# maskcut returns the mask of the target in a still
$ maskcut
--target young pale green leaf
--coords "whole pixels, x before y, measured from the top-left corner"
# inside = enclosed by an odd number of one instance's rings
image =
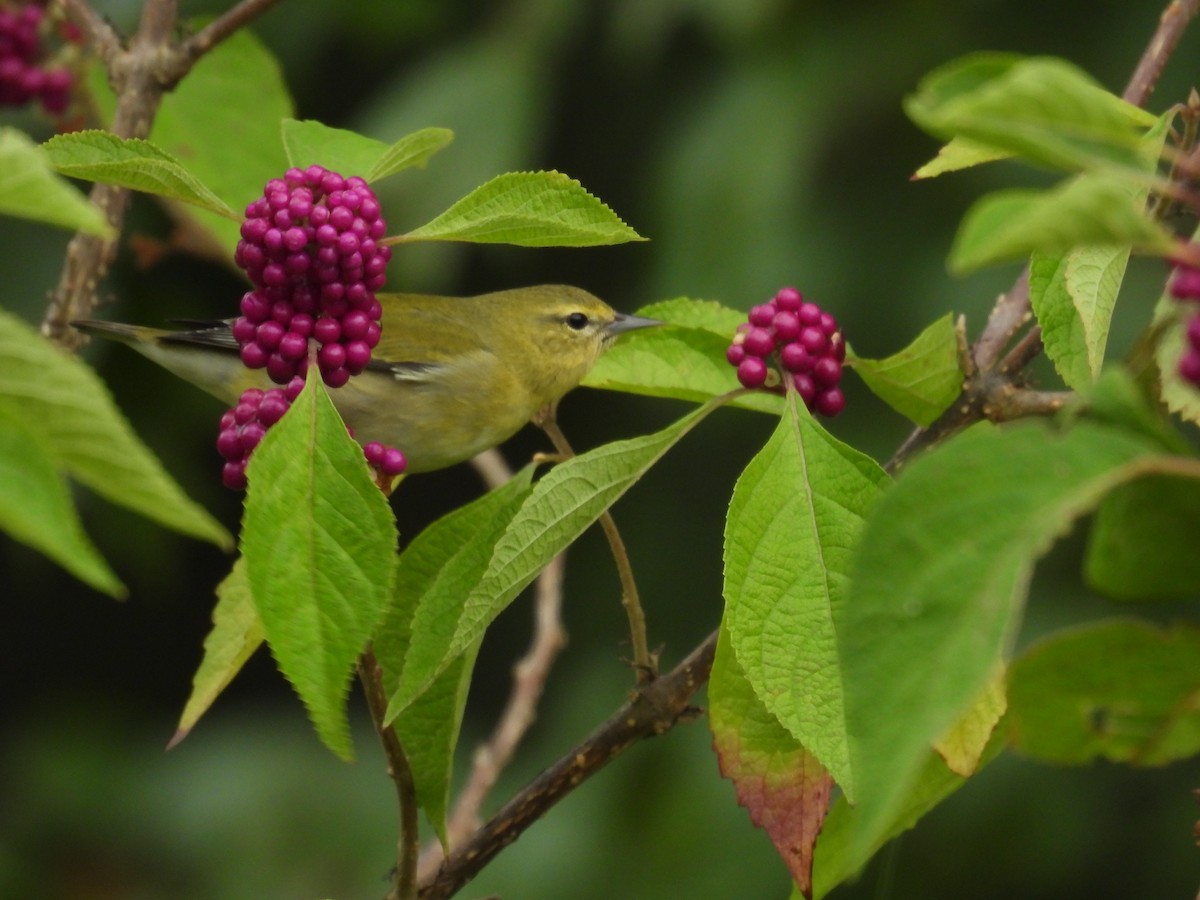
[[[364,177],[369,182],[376,182],[405,169],[414,167],[423,168],[432,156],[451,143],[455,134],[447,128],[429,127],[406,135],[387,148],[374,164]]]
[[[149,137],[155,144],[186,163],[188,170],[240,214],[248,203],[260,195],[267,180],[281,175],[288,165],[279,136],[279,122],[295,113],[278,61],[250,30],[242,28],[204,54],[174,89],[164,95]],[[233,219],[193,206],[172,204],[174,213],[217,241],[226,260],[238,242],[241,217]],[[94,66],[88,84],[107,122],[116,106],[102,66]]]
[[[936,753],[926,750],[918,767],[918,772],[905,797],[896,807],[893,817],[872,842],[864,856],[854,844],[859,828],[860,811],[848,804],[844,795],[838,796],[827,817],[815,849],[814,872],[814,898],[823,898],[839,885],[855,877],[866,859],[873,855],[889,841],[910,829],[926,814],[965,783],[967,779],[950,770]],[[996,729],[977,766],[976,771],[996,758],[1005,747],[1007,730],[1002,726]]]
[[[983,197],[968,210],[959,228],[949,259],[949,266],[956,274],[964,274],[991,264],[1022,258],[1036,251],[1051,254],[1064,252],[1083,245],[1126,245],[1143,252],[1161,255],[1172,253],[1173,239],[1163,227],[1148,217],[1125,183],[1109,176],[1075,177],[1048,191],[1017,189],[994,192]]]
[[[975,773],[998,725],[1007,709],[1007,698],[1005,688],[1005,671],[1003,666],[997,666],[995,672],[981,693],[949,731],[934,742],[934,748],[951,770],[965,778]]]
[[[44,554],[83,582],[98,590],[116,597],[126,594],[124,587],[86,535],[78,518],[66,485],[54,465],[53,455],[40,439],[38,434],[26,425],[24,417],[0,405],[0,485],[0,529]]]
[[[76,358],[59,351],[26,323],[0,310],[0,409],[19,417],[49,451],[54,465],[117,505],[123,506],[174,530],[229,548],[233,543],[225,529],[202,508],[187,497],[135,434],[94,372]]]
[[[1013,664],[1009,686],[1011,730],[1015,747],[1023,753],[1057,764],[1083,765],[1097,759],[1154,767],[1200,754],[1200,711],[1195,700],[1200,694],[1200,630],[1183,624],[1164,631],[1143,622],[1125,620],[1097,623],[1053,635],[1032,646]]]
[[[609,207],[583,188],[579,182],[555,171],[505,173],[477,188],[434,219],[404,236],[404,240],[457,240],[484,243],[505,243],[529,247],[566,246],[580,247],[616,244],[644,239],[618,217]]]
[[[303,169],[315,164],[337,172],[345,177],[356,176],[365,177],[389,148],[384,143],[349,130],[331,127],[314,120],[300,120],[286,118],[281,121],[281,137],[289,165]]]
[[[1042,340],[1048,356],[1067,386],[1078,391],[1086,387],[1098,376],[1103,361],[1112,313],[1130,254],[1129,245],[1080,246],[1064,252],[1048,253],[1035,250],[1030,261],[1029,291],[1032,308],[1042,330]]]
[[[867,515],[889,480],[878,464],[829,435],[790,393],[784,415],[770,440],[747,466],[735,486],[726,522],[724,556],[725,621],[738,663],[767,710],[820,761],[849,796],[855,797],[855,775],[849,763],[843,706],[843,688],[835,631],[835,615],[844,600],[852,551]]]
[[[865,855],[894,819],[932,742],[945,734],[981,692],[1015,636],[1033,564],[1077,517],[1089,511],[1115,486],[1146,473],[1160,459],[1157,446],[1121,431],[1082,422],[1063,434],[1038,421],[1003,429],[978,425],[910,464],[876,508],[854,555],[848,600],[838,609],[837,634],[843,680],[851,762],[861,825],[856,849]]]
[[[263,627],[257,613],[247,579],[244,559],[239,557],[235,562],[230,573],[216,588],[217,602],[212,613],[213,627],[204,641],[204,656],[193,678],[192,692],[185,705],[175,734],[168,745],[168,749],[180,743],[233,679],[264,639]]]
[[[497,542],[485,572],[468,596],[455,622],[453,634],[445,653],[423,654],[415,642],[410,650],[398,688],[389,705],[389,717],[395,715],[423,691],[452,660],[475,643],[495,617],[523,590],[554,557],[564,550],[631,487],[666,452],[719,405],[717,400],[695,410],[658,433],[610,443],[559,464],[537,483]]]
[[[22,132],[6,127],[0,129],[0,214],[20,217],[71,230],[80,231],[104,237],[111,236],[112,230],[103,213],[72,185],[53,171],[43,149]]]
[[[1200,555],[1195,552],[1200,543],[1200,480],[1160,476],[1144,478],[1120,487],[1107,496],[1097,512],[1090,531],[1084,569],[1087,583],[1100,593],[1123,600],[1193,599],[1200,584]]]
[[[754,824],[767,832],[804,896],[811,897],[813,848],[829,806],[833,780],[813,755],[807,752],[761,703],[735,660],[726,628],[721,627],[708,687],[709,707],[708,716],[722,775],[734,782],[738,802],[747,809]]]
[[[187,203],[232,219],[238,218],[232,209],[187,169],[178,159],[149,141],[138,139],[123,139],[105,131],[92,130],[55,135],[43,146],[51,164],[60,174],[86,180],[113,184]]]
[[[1178,369],[1181,358],[1187,346],[1186,330],[1191,314],[1187,304],[1179,303],[1167,294],[1160,298],[1155,307],[1152,327],[1159,337],[1154,352],[1155,362],[1160,374],[1162,400],[1169,411],[1192,423],[1200,424],[1200,390],[1194,385],[1181,377]]]
[[[395,523],[389,505],[371,479],[360,447],[349,436],[314,368],[310,367],[308,384],[283,418],[271,428],[251,458],[241,544],[249,587],[269,645],[281,669],[304,702],[321,739],[336,754],[348,760],[353,755],[345,706],[353,666],[380,620],[391,597],[396,541]]]
[[[962,138],[1023,157],[1034,163],[1064,170],[1110,170],[1143,183],[1146,179],[1144,157],[1138,142],[1155,117],[1105,90],[1083,71],[1061,59],[1039,57],[1025,58],[993,54],[975,54],[945,65],[923,79],[916,94],[906,99],[905,110],[920,127],[944,139]]]
[[[384,692],[391,698],[396,692],[410,655],[424,655],[438,661],[449,645],[463,603],[486,569],[495,545],[531,489],[533,466],[527,466],[505,485],[449,513],[422,531],[399,557],[392,600],[374,636],[373,647],[382,670]],[[384,717],[395,729],[411,763],[418,801],[443,844],[447,841],[445,821],[455,750],[478,642],[449,664],[426,690],[394,716]]]
[[[951,315],[947,314],[927,327],[907,347],[887,358],[876,360],[860,358],[848,350],[846,364],[856,371],[873,393],[898,412],[919,425],[930,425],[959,395],[964,377],[959,358],[959,340]]]
[[[912,177],[912,181],[927,179],[989,162],[1010,158],[1013,153],[982,144],[963,137],[954,137],[940,148],[936,157],[919,168]]]

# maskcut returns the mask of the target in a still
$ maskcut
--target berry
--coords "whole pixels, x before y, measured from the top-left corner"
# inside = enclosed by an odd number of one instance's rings
[[[778,390],[794,389],[809,409],[822,415],[836,416],[845,406],[844,396],[839,388],[845,354],[845,344],[834,317],[814,303],[804,301],[800,292],[785,286],[772,299],[751,309],[746,322],[739,326],[726,352],[726,360],[737,369],[738,380],[745,387]],[[771,374],[772,369],[782,369],[786,375],[781,379]],[[1196,357],[1200,362],[1200,343]]]
[[[362,372],[379,340],[382,309],[374,294],[383,284],[391,250],[378,242],[387,232],[378,201],[363,179],[341,175],[315,165],[305,169],[293,168],[265,185],[263,195],[248,205],[234,259],[254,284],[242,301],[242,317],[234,324],[234,335],[241,347],[243,363],[253,368],[266,368],[272,380],[283,385],[306,369],[308,338],[316,339],[318,364],[325,382],[332,387],[344,385],[350,376]],[[243,321],[263,324],[252,333]]]
[[[386,446],[375,440],[364,445],[364,454],[369,466],[383,476],[394,477],[402,473],[406,466],[406,459],[401,451],[395,448]]]
[[[69,105],[73,76],[69,70],[62,68],[44,68],[48,55],[42,44],[45,13],[38,3],[25,3],[20,6],[0,6],[0,105],[19,106],[37,100],[48,113],[60,116]]]
[[[268,429],[280,419],[303,387],[303,381],[297,378],[284,389],[277,388],[266,391],[254,388],[243,391],[237,405],[222,416],[216,449],[226,461],[222,473],[222,482],[231,490],[244,490],[246,486],[245,468],[252,452],[262,439]]]
[[[1186,329],[1186,347],[1178,363],[1178,372],[1182,378],[1200,388],[1200,313],[1196,313],[1188,322]]]

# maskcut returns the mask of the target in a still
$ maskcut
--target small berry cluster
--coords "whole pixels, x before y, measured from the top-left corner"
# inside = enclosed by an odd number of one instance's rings
[[[315,164],[306,169],[290,168],[282,178],[268,182],[263,196],[248,205],[234,259],[255,285],[241,300],[241,315],[232,327],[245,366],[265,369],[273,381],[283,385],[307,370],[309,338],[317,340],[317,362],[326,385],[337,388],[365,369],[380,338],[381,306],[374,293],[383,285],[391,250],[378,242],[387,232],[377,197],[361,177],[344,177]]]
[[[770,301],[750,309],[747,323],[740,326],[726,353],[727,361],[737,368],[738,379],[744,387],[782,390],[784,384],[790,384],[810,410],[831,417],[841,412],[846,400],[839,386],[845,354],[845,344],[834,317],[813,303],[804,301],[799,291],[785,286]]]
[[[34,2],[17,6],[0,5],[0,105],[20,106],[37,99],[48,113],[57,115],[63,113],[69,105],[72,76],[69,70],[62,68],[42,68],[45,55],[40,32],[45,15],[41,6]]]
[[[245,489],[247,460],[268,429],[284,415],[303,388],[309,360],[309,341],[315,339],[317,364],[325,384],[337,389],[364,371],[381,336],[382,307],[374,293],[383,286],[391,249],[379,242],[387,232],[377,197],[361,177],[347,177],[314,164],[306,169],[292,168],[266,184],[263,195],[248,206],[234,260],[245,270],[254,288],[242,297],[239,316],[231,327],[245,366],[265,370],[271,379],[285,388],[245,390],[236,406],[224,414],[216,447],[225,460],[222,482],[233,490]],[[382,484],[403,472],[406,462],[403,452],[374,441],[364,445],[364,456]]]
[[[1195,312],[1188,321],[1186,332],[1187,346],[1178,364],[1178,371],[1181,377],[1196,386],[1200,386],[1200,312]],[[1177,300],[1193,303],[1200,301],[1200,268],[1179,262],[1176,266],[1169,288],[1171,295]]]

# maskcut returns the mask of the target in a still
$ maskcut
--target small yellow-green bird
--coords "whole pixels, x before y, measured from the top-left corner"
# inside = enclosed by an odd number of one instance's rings
[[[380,294],[382,337],[366,370],[329,395],[359,441],[377,441],[400,449],[407,459],[407,472],[431,471],[461,462],[510,438],[540,410],[576,387],[608,346],[622,333],[662,323],[652,319],[619,313],[587,291],[566,285],[542,285],[461,298],[418,294]],[[246,388],[273,388],[264,370],[250,370],[241,363],[229,320],[186,331],[171,331],[88,319],[72,323],[84,333],[122,341],[155,362],[232,406]]]

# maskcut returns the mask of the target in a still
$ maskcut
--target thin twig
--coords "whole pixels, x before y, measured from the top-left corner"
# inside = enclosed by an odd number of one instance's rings
[[[1172,0],[1160,17],[1159,26],[1144,52],[1128,82],[1122,96],[1125,100],[1138,106],[1143,106],[1148,101],[1167,62],[1176,48],[1188,24],[1200,9],[1200,0]]]
[[[67,20],[79,30],[85,43],[107,67],[122,49],[122,39],[109,22],[95,11],[87,0],[56,0]]]
[[[463,845],[450,854],[431,881],[422,883],[419,896],[423,900],[450,897],[469,881],[499,852],[515,840],[534,822],[560,800],[626,750],[641,740],[663,734],[682,721],[690,720],[700,712],[689,705],[691,698],[707,680],[711,669],[717,636],[715,631],[672,670],[638,689],[634,696],[579,744],[561,757],[515,796]]]
[[[372,650],[368,649],[362,655],[358,664],[358,673],[371,717],[382,745],[387,763],[389,776],[395,784],[398,799],[400,824],[397,845],[397,861],[392,884],[386,900],[413,900],[416,896],[416,879],[419,844],[418,831],[418,806],[413,775],[408,759],[393,728],[384,724],[387,705],[387,700],[382,687],[380,668]]]
[[[626,547],[611,513],[606,510],[598,519],[610,547],[622,588],[622,605],[625,610],[629,625],[632,654],[639,684],[653,680],[657,673],[657,660],[649,649],[645,616]],[[552,404],[535,417],[534,422],[545,431],[560,456],[571,459],[575,453],[557,423],[555,405]]]
[[[176,81],[188,72],[195,62],[223,41],[276,4],[280,0],[243,0],[231,8],[180,44],[177,65],[180,70],[173,75]]]

